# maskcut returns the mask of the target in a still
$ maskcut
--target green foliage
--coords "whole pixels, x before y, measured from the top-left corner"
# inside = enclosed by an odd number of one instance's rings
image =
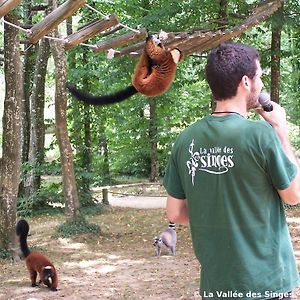
[[[5,249],[0,248],[0,260],[7,260],[12,258],[11,253]]]
[[[52,214],[62,212],[63,200],[62,183],[51,182],[45,185],[40,188],[37,192],[33,194],[28,197],[22,197],[18,198],[17,203],[17,212],[19,216],[26,217],[39,214],[47,213]]]
[[[73,236],[79,234],[91,233],[92,234],[98,234],[100,233],[100,229],[99,225],[93,224],[88,223],[84,217],[80,215],[76,220],[72,221],[68,221],[62,224],[57,227],[57,236],[60,237],[64,237],[64,238]]]
[[[101,107],[87,107],[76,101],[72,100],[68,108],[70,138],[75,151],[76,173],[80,191],[85,191],[87,185],[111,184],[120,175],[148,177],[150,172],[149,109],[149,103],[147,98],[141,95],[136,95],[128,100],[111,106]],[[178,32],[196,29],[206,29],[230,28],[242,21],[236,16],[249,16],[249,12],[261,1],[248,0],[228,1],[226,25],[221,24],[216,21],[220,16],[220,3],[216,1],[197,1],[133,0],[103,1],[94,3],[95,8],[105,14],[115,12],[123,23],[135,28],[148,28],[151,34],[160,30]],[[179,64],[175,80],[168,92],[155,99],[157,106],[157,116],[156,120],[160,176],[163,175],[172,144],[179,132],[197,120],[210,113],[211,98],[210,91],[204,77],[204,71],[207,53],[197,53],[186,58]],[[87,49],[79,46],[68,52],[69,67],[68,72],[68,79],[92,93],[98,95],[111,93],[129,85],[136,60],[129,56],[107,60],[105,53],[96,55]],[[285,6],[284,19],[274,17],[273,22],[285,22],[282,38],[282,83],[281,88],[282,102],[288,113],[289,120],[298,126],[300,121],[299,93],[298,88],[300,80],[299,25],[297,28],[297,18],[300,10],[299,3],[290,0]],[[233,39],[234,41],[252,45],[258,49],[261,55],[261,63],[264,71],[263,80],[266,89],[270,91],[271,18]],[[94,18],[94,13],[83,7],[78,26]],[[94,37],[91,42],[113,38],[127,31],[123,29],[109,37]],[[90,148],[86,149],[85,138],[87,122],[90,127]],[[107,151],[106,155],[102,145],[103,137],[107,141]],[[295,137],[294,145],[300,145],[299,138]],[[86,153],[90,153],[90,161],[85,161]]]
[[[103,214],[103,213],[105,209],[105,205],[104,205],[101,203],[94,203],[94,205],[90,206],[81,207],[80,211],[84,216],[89,215]]]

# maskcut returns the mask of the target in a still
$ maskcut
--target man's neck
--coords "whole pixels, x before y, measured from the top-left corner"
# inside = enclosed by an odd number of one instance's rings
[[[247,116],[247,109],[245,104],[243,100],[242,102],[241,99],[238,99],[235,97],[229,99],[220,101],[216,101],[216,106],[214,112],[211,114],[218,116],[220,116],[232,113],[236,113],[241,115],[245,117]],[[216,112],[216,114],[213,113]]]

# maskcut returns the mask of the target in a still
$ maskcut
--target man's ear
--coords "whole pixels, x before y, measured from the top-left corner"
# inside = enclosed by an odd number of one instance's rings
[[[249,90],[251,89],[250,84],[251,86],[250,80],[248,76],[244,75],[242,78],[241,82],[244,89]]]

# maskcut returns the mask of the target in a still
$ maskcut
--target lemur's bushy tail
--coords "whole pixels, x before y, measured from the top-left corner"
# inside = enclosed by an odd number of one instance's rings
[[[104,105],[117,103],[122,101],[132,96],[138,92],[135,88],[135,87],[131,85],[124,89],[112,94],[101,96],[94,96],[82,90],[78,89],[75,85],[71,84],[67,84],[67,88],[72,95],[76,98],[88,104],[97,105]]]
[[[21,250],[25,258],[26,257],[30,254],[30,251],[27,244],[27,238],[29,230],[29,225],[27,221],[23,219],[22,219],[18,221],[16,228],[16,233],[19,237],[20,245]]]

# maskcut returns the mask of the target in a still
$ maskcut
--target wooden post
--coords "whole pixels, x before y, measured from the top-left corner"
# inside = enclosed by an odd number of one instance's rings
[[[76,32],[70,35],[65,38],[66,43],[65,47],[67,50],[72,48],[81,43],[89,39],[100,32],[102,32],[109,28],[118,24],[119,24],[119,20],[115,14],[111,14],[108,19],[96,20],[93,21],[81,28]]]
[[[109,205],[108,194],[108,189],[104,188],[103,190],[102,188],[102,198],[103,196],[102,200],[102,203],[106,205]]]
[[[20,4],[21,0],[4,0],[0,1],[0,18],[1,18],[6,15],[9,11],[13,10],[16,6]]]
[[[29,34],[28,33],[28,38],[32,44],[36,43],[48,33],[55,28],[62,22],[69,17],[81,7],[85,4],[85,0],[68,0],[49,14],[43,20],[36,24],[32,27]]]
[[[148,34],[146,29],[142,29],[138,32],[130,32],[120,36],[114,39],[107,41],[98,42],[96,45],[96,48],[93,49],[94,52],[98,52],[105,51],[109,49],[129,44],[129,43],[140,40],[145,39]]]

